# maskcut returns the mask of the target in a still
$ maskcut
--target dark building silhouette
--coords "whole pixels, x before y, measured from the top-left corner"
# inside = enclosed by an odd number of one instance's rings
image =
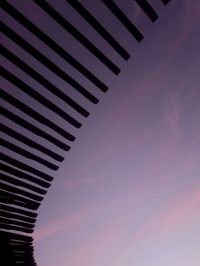
[[[3,265],[35,265],[33,239],[29,234],[33,233],[37,217],[37,211],[53,179],[53,171],[57,170],[64,159],[64,152],[69,151],[76,137],[65,128],[58,124],[55,120],[51,120],[46,113],[39,111],[28,105],[29,103],[9,93],[5,87],[0,92],[1,97],[8,106],[1,106],[1,115],[5,118],[0,125],[1,130],[6,137],[0,138],[0,145],[10,152],[0,152],[1,175],[0,188],[0,239],[1,261],[5,261]],[[64,105],[69,106],[80,115],[85,118],[89,116],[89,112],[78,102],[74,100],[57,85],[52,83],[51,79],[41,75],[34,65],[26,63],[18,53],[14,54],[9,48],[2,46],[1,50],[3,57],[42,86],[52,95],[51,99],[38,92],[36,88],[13,74],[9,67],[1,67],[1,72],[4,79],[43,107],[54,113],[71,126],[79,130],[82,124],[78,120],[70,115],[65,108],[58,106],[52,99],[57,98],[62,101]],[[109,87],[97,75],[93,73],[66,50],[60,46],[57,40],[49,36],[17,9],[18,1],[13,2],[15,6],[4,0],[0,2],[5,13],[23,27],[31,34],[79,72],[99,90],[105,93]],[[93,104],[100,102],[80,81],[73,78],[41,51],[35,48],[29,40],[19,34],[10,26],[1,21],[1,27],[3,35],[24,50],[47,69],[53,73],[69,86],[73,87],[76,91]],[[33,0],[36,7],[41,9],[84,47],[108,70],[117,77],[121,70],[110,58],[95,46],[95,41],[89,39],[56,10],[46,0]],[[120,43],[120,37],[118,41],[80,2],[73,0],[66,0],[71,7],[87,22],[122,59],[126,61],[132,56]],[[110,13],[123,25],[124,31],[128,31],[139,43],[145,38],[141,32],[113,0],[102,0],[103,3]],[[152,23],[158,19],[158,15],[151,5],[145,0],[134,0]],[[29,131],[33,138],[25,136],[23,129]],[[27,158],[35,163],[32,165],[27,164]],[[169,1],[160,0],[165,6]],[[16,126],[11,127],[7,120]],[[23,116],[13,110],[18,110]]]

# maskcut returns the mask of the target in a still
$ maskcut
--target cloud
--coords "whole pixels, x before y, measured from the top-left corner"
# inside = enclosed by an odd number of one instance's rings
[[[168,45],[168,50],[166,54],[165,55],[165,60],[167,60],[171,61],[176,53],[180,48],[193,29],[199,25],[199,20],[200,6],[199,1],[194,1],[188,0],[184,1],[181,1],[179,6],[175,8],[179,8],[178,12],[182,12],[182,18],[180,15],[181,20],[180,24],[179,31],[176,36],[176,39],[173,40],[173,42],[169,42]]]
[[[146,212],[146,202],[150,207],[151,198],[147,187],[141,186],[130,189],[130,191],[121,197],[110,201],[103,205],[93,205],[93,207],[96,211],[87,213],[91,216],[97,216],[101,217],[98,223],[98,226],[88,231],[87,236],[79,242],[72,248],[63,262],[63,265],[76,266],[82,265],[83,262],[89,266],[92,265],[98,266],[105,262],[109,265],[109,259],[113,264],[116,258],[119,261],[125,258],[139,246],[141,242],[156,241],[168,236],[173,237],[175,232],[181,230],[185,230],[185,226],[189,225],[193,216],[197,217],[198,213],[197,211],[200,205],[200,187],[194,184],[186,190],[183,189],[172,195],[158,208],[145,218],[141,219],[141,213]],[[154,195],[158,189],[154,187]],[[100,218],[97,217],[94,219],[98,220]],[[91,220],[86,222],[90,224]],[[137,193],[139,197],[136,196]]]
[[[90,266],[88,265],[96,264],[100,265],[104,260],[107,255],[115,244],[119,241],[120,241],[120,237],[123,232],[124,228],[122,223],[121,225],[121,221],[117,220],[113,220],[111,221],[107,221],[99,226],[95,232],[89,234],[89,236],[84,240],[84,244],[82,244],[74,249],[67,257],[65,260],[64,264],[71,266],[76,266],[81,265],[84,261],[84,264]]]
[[[177,139],[179,139],[181,136],[181,131],[180,124],[181,114],[182,108],[179,96],[177,92],[175,93],[170,93],[168,97],[167,105],[166,110],[166,119],[167,121],[169,126]]]
[[[65,231],[70,230],[74,228],[79,227],[84,225],[84,223],[88,223],[92,221],[91,220],[103,215],[103,214],[107,213],[112,210],[113,206],[120,200],[118,199],[110,199],[110,201],[103,200],[100,202],[94,202],[89,205],[86,205],[75,212],[62,217],[60,217],[42,227],[35,229],[33,236],[35,241],[39,241],[47,238],[48,237],[53,236],[57,233],[61,231]]]
[[[174,232],[178,232],[180,230],[184,230],[185,226],[190,222],[190,218],[193,214],[200,215],[200,213],[196,211],[199,210],[200,204],[200,188],[197,183],[197,186],[194,186],[188,191],[180,193],[180,191],[177,196],[170,198],[157,212],[153,214],[151,219],[147,219],[146,223],[141,226],[133,236],[133,242],[141,240],[145,241],[146,240],[158,240],[156,239],[169,236],[173,236]]]
[[[44,227],[35,229],[34,234],[33,232],[33,237],[35,241],[38,241],[54,235],[59,232],[65,229],[69,229],[74,227],[82,223],[86,218],[88,214],[88,209],[86,206],[78,211],[70,215],[64,216],[57,219],[56,220],[49,223],[45,226]]]

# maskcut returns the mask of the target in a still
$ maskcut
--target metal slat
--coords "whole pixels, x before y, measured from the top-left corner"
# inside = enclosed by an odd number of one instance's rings
[[[7,50],[6,52],[5,50],[6,58],[11,61],[17,66],[27,73],[28,70],[28,75],[29,75],[43,86],[53,94],[62,100],[67,104],[71,106],[71,107],[82,115],[86,117],[90,114],[82,107],[77,103],[74,101],[46,79],[36,71],[21,60],[15,56]],[[83,95],[87,98],[87,96],[89,97],[88,99],[94,103],[98,103],[98,100],[95,98],[91,97],[87,95]],[[4,76],[7,77],[6,73],[4,73]],[[3,68],[1,69],[2,73],[3,73]]]
[[[46,182],[47,181],[42,180],[39,178],[31,175],[27,173],[21,171],[8,165],[4,164],[0,162],[0,167],[1,171],[8,173],[16,177],[18,177],[17,180],[18,182],[18,178],[26,180],[37,185],[42,187],[43,188],[48,188],[50,187],[50,183]],[[36,187],[34,188],[38,190],[36,192],[40,194],[46,194],[46,190]],[[9,160],[5,160],[8,158],[1,158],[7,163],[13,162]],[[35,187],[33,186],[32,190],[36,191],[33,188]],[[14,165],[12,165],[17,167],[17,164]],[[28,184],[32,185],[29,183],[28,183]]]
[[[46,98],[39,93],[30,86],[25,83],[25,82],[21,80],[11,73],[4,68],[2,66],[1,71],[1,73],[3,77],[7,79],[8,81],[12,83],[25,93],[27,94],[35,100],[61,117],[65,120],[73,125],[77,126],[76,127],[80,125],[80,123],[78,122],[64,111],[56,105],[51,101]],[[87,117],[89,115],[88,111],[86,115],[86,113],[84,113],[85,115],[83,116]]]
[[[124,26],[132,35],[138,42],[142,41],[143,37],[142,33],[137,29],[134,25],[120,9],[114,2],[115,1],[109,0],[102,0],[103,2],[107,7],[113,14]]]
[[[3,229],[10,230],[19,231],[25,233],[33,233],[34,229],[27,228],[23,227],[10,224],[5,223],[1,223],[0,221],[0,228]],[[16,247],[13,248],[16,250]],[[13,263],[12,265],[14,265]]]
[[[8,218],[0,217],[0,223],[2,223],[10,225],[14,225],[26,228],[33,229],[34,229],[35,225],[33,224],[28,223],[26,222],[15,220],[10,217]],[[10,218],[12,219],[9,219]]]
[[[27,64],[18,57],[16,56],[10,51],[6,48],[5,47],[1,47],[1,51],[4,56],[5,57],[10,61],[21,69],[26,73],[32,77],[37,81],[40,82],[44,82],[45,80],[44,78],[42,79],[40,74]],[[94,103],[97,103],[98,101],[95,96],[94,96],[78,83],[74,80],[70,78],[71,84],[69,84],[81,94],[89,100]],[[61,73],[61,77],[64,81],[68,82],[68,77],[65,72],[64,72],[59,68],[55,65],[53,64],[60,72],[58,73]],[[65,79],[66,77],[66,81]]]
[[[0,94],[2,99],[3,99],[18,109],[34,119],[38,122],[50,128],[65,138],[70,141],[74,141],[75,139],[75,137],[48,119],[25,104],[20,101],[16,98],[12,96],[6,92],[4,90],[0,89]]]
[[[6,154],[0,152],[0,159],[6,162],[11,165],[16,167],[22,170],[24,170],[33,174],[34,174],[47,181],[52,181],[53,179],[53,177],[45,173],[30,166],[15,159],[11,157],[6,155]]]
[[[42,137],[43,139],[47,140],[63,150],[68,151],[71,147],[59,140],[54,137],[46,132],[35,126],[24,119],[16,115],[12,112],[3,107],[0,107],[0,114],[4,116],[15,123],[30,131],[38,136]]]
[[[4,34],[21,47],[32,56],[35,58],[47,68],[60,78],[62,79],[69,84],[80,93],[87,94],[87,90],[79,83],[71,77],[59,67],[50,60],[35,48],[27,42],[20,36],[13,31],[8,26],[3,23],[1,23],[1,30]],[[5,48],[4,46],[3,49],[2,54],[4,54]],[[80,124],[79,126],[77,125],[76,127],[80,127]]]
[[[24,222],[35,224],[36,220],[37,219],[26,217],[25,216],[13,213],[1,210],[0,215],[0,216],[12,219],[18,220],[23,222],[26,221]]]
[[[37,210],[39,208],[40,204],[40,203],[26,198],[13,193],[6,190],[7,189],[1,188],[0,189],[0,198],[2,201],[2,202],[10,204],[14,204],[22,207],[25,208],[33,210]],[[1,185],[2,187],[2,184]]]
[[[9,183],[16,186],[17,187],[29,189],[30,191],[35,192],[42,195],[46,194],[47,191],[44,190],[35,186],[31,185],[30,184],[17,179],[15,178],[17,177],[12,177],[6,174],[1,173],[0,176],[1,180],[7,183]],[[6,171],[4,170],[2,169],[2,171]]]
[[[3,9],[21,24],[33,34],[37,37],[43,42],[50,48],[59,55],[67,62],[71,65],[86,77],[96,86],[105,93],[108,89],[108,87],[98,78],[92,73],[73,57],[57,43],[35,25],[16,9],[6,1],[3,1],[1,5],[2,9]]]
[[[18,154],[19,154],[24,157],[37,162],[53,170],[58,170],[59,166],[56,165],[28,151],[8,141],[4,139],[0,138],[0,146],[2,146]]]
[[[17,188],[12,185],[0,182],[0,188],[4,190],[8,191],[17,195],[22,195],[24,197],[28,198],[32,200],[37,201],[39,202],[43,200],[43,197],[33,193],[25,191],[25,190]]]
[[[25,235],[32,233],[35,225],[38,209],[43,198],[51,184],[53,177],[47,173],[22,162],[23,158],[18,160],[10,156],[8,150],[8,154],[0,153],[0,160],[6,163],[0,162],[1,171],[0,178],[0,228],[1,259],[6,262],[8,266],[19,264],[22,265],[37,266],[34,257],[33,238]],[[12,121],[14,124],[24,128],[33,134],[35,139],[27,137],[5,124],[0,124],[2,132],[6,135],[17,141],[13,143],[4,138],[0,138],[1,144],[7,149],[29,159],[46,166],[52,170],[58,169],[57,165],[39,155],[35,154],[36,150],[59,162],[63,161],[64,157],[48,148],[48,142],[54,143],[56,150],[61,149],[67,151],[71,148],[61,140],[35,125],[6,108],[0,107],[1,115]],[[12,5],[6,1],[2,1],[1,5],[4,11],[51,49],[64,60],[78,71],[103,92],[107,91],[108,87],[95,75],[73,57],[53,39],[41,30]],[[3,33],[13,42],[18,45],[31,56],[32,56],[61,79],[68,83],[89,101],[95,104],[99,101],[95,96],[88,91],[76,80],[63,71],[59,66],[54,63],[38,49],[8,26],[2,22],[1,24]],[[88,39],[66,19],[49,4],[44,0],[34,0],[34,2],[66,31],[70,34],[102,63],[116,75],[120,72],[120,68],[115,64],[104,54]],[[36,71],[30,64],[26,63],[20,58],[3,46],[1,50],[4,57],[40,84],[54,96],[58,98],[66,104],[70,106],[82,116],[87,117],[90,113],[67,95],[60,89]],[[1,68],[3,76],[7,81],[11,83],[24,93],[28,94],[33,100],[56,114],[69,123],[79,129],[81,124],[75,119],[66,113],[64,108],[62,109],[51,100],[41,94],[33,87],[29,85],[5,68]],[[45,125],[67,139],[72,141],[76,138],[49,119],[43,114],[30,107],[28,103],[6,92],[6,88],[0,91],[2,98],[12,106],[35,119],[37,123]],[[97,20],[78,0],[66,0],[75,10],[80,15],[87,21],[88,27],[92,27],[121,57],[126,60],[131,56],[128,53],[111,34]],[[111,0],[102,0],[105,5],[119,21],[132,35],[139,42],[143,39],[143,35],[134,25],[117,5]],[[159,17],[150,4],[145,0],[134,0],[153,23]],[[160,0],[165,5],[171,1],[168,0]],[[39,144],[41,139],[45,139],[45,144]],[[30,151],[26,150],[28,146],[32,149]],[[12,232],[17,230],[18,234]]]
[[[65,158],[58,154],[36,142],[27,137],[12,129],[1,123],[0,124],[0,131],[1,131],[7,135],[11,136],[12,138],[17,140],[25,144],[30,147],[43,153],[56,160],[57,161],[62,162],[64,159]]]
[[[29,211],[18,208],[11,206],[5,205],[0,203],[0,210],[4,210],[7,211],[11,213],[15,213],[20,214],[24,216],[33,218],[37,218],[38,214],[29,210]],[[23,235],[21,239],[20,236],[19,234],[19,236],[19,240],[20,239],[22,240],[20,241],[25,241],[26,238],[23,238]],[[1,231],[0,234],[1,236]]]
[[[87,11],[87,10],[79,1],[75,0],[66,0],[90,25],[90,26],[94,28],[104,39],[123,59],[127,60],[131,57],[130,56],[128,53],[118,42],[95,18],[92,14]]]
[[[157,14],[150,4],[145,0],[135,0],[135,1],[140,7],[149,18],[152,22],[154,22],[158,19],[158,15]]]
[[[161,0],[164,5],[166,5],[172,0]]]
[[[61,15],[51,6],[46,1],[42,0],[33,0],[34,2],[50,16],[60,25],[78,41],[95,56],[116,75],[119,74],[120,70],[118,66],[117,66],[105,55],[90,41],[81,33],[70,23]]]

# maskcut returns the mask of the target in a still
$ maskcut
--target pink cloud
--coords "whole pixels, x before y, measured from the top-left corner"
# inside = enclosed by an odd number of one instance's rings
[[[109,222],[106,222],[102,225],[86,239],[85,240],[83,245],[83,243],[73,251],[71,253],[66,259],[64,263],[70,266],[75,266],[82,265],[83,261],[85,265],[91,265],[97,261],[98,259],[99,263],[101,263],[112,248],[115,243],[120,240],[120,237],[123,232],[123,226],[120,221],[116,220],[116,221],[113,220]]]
[[[82,265],[83,260],[86,265],[100,265],[106,258],[106,263],[108,263],[108,259],[112,257],[112,261],[114,261],[115,256],[108,257],[112,254],[116,254],[116,251],[119,249],[121,253],[117,254],[118,259],[122,258],[122,256],[126,256],[126,246],[134,250],[134,247],[137,247],[140,241],[157,240],[155,239],[171,235],[179,230],[184,230],[184,229],[193,213],[196,213],[197,209],[200,205],[200,188],[197,186],[193,186],[189,189],[180,193],[176,196],[172,197],[159,209],[144,221],[141,221],[141,225],[135,233],[131,233],[134,229],[134,221],[140,213],[145,211],[142,201],[152,201],[149,197],[148,190],[145,186],[135,188],[135,194],[133,189],[123,197],[109,202],[103,206],[103,209],[112,209],[116,207],[120,208],[122,201],[127,206],[128,202],[132,206],[137,197],[135,195],[138,191],[139,201],[136,205],[140,205],[140,210],[137,210],[132,207],[133,215],[124,215],[120,211],[115,214],[111,212],[110,216],[102,216],[104,211],[100,210],[101,216],[105,218],[103,219],[95,230],[91,230],[87,237],[81,242],[76,245],[70,252],[63,263],[71,266],[77,266]],[[95,210],[99,212],[99,206],[96,205]],[[141,187],[141,191],[137,190]]]
[[[127,144],[127,140],[123,142],[122,139],[123,133],[127,131],[130,124],[134,125],[139,117],[149,108],[147,101],[149,95],[156,92],[159,88],[163,86],[164,80],[164,74],[169,62],[169,54],[171,57],[184,40],[193,26],[193,22],[190,22],[190,26],[187,26],[185,31],[185,26],[190,18],[191,12],[196,12],[191,7],[188,1],[183,10],[186,12],[184,25],[174,44],[174,41],[171,48],[171,43],[166,44],[168,47],[169,53],[163,56],[160,60],[159,64],[153,68],[153,70],[148,73],[148,75],[138,82],[134,84],[134,89],[129,98],[125,93],[122,96],[117,98],[112,106],[112,111],[111,109],[105,118],[105,123],[107,125],[107,131],[99,138],[99,145],[103,148],[97,152],[91,152],[84,164],[79,166],[79,173],[76,175],[83,176],[81,175],[87,176],[97,165],[122,149],[133,150],[143,144],[155,136],[153,135],[159,133],[159,126],[157,125],[147,128],[142,132],[134,137],[131,142]],[[181,134],[180,122],[181,108],[181,103],[179,100],[177,95],[170,95],[169,96],[168,106],[166,110],[165,117],[169,126],[174,134],[173,137],[178,138]],[[73,179],[64,181],[67,188],[84,184],[93,184],[97,182],[99,177],[88,177],[77,180]],[[164,63],[160,65],[163,60],[164,58]],[[182,88],[180,83],[178,87]]]
[[[153,70],[149,72],[147,76],[143,78],[143,80],[134,84],[134,89],[130,92],[129,90],[129,98],[126,94],[122,94],[121,97],[117,97],[111,108],[107,114],[104,120],[105,125],[107,125],[106,130],[98,140],[98,146],[103,148],[97,152],[92,150],[91,155],[89,154],[83,164],[79,166],[79,172],[82,177],[82,175],[86,176],[99,164],[114,154],[116,154],[122,150],[132,150],[139,145],[150,139],[155,134],[155,130],[158,130],[158,125],[153,126],[144,130],[136,135],[132,136],[131,143],[126,140],[128,139],[123,139],[126,132],[129,132],[130,128],[134,126],[134,122],[137,125],[139,119],[144,112],[148,112],[147,109],[151,107],[147,105],[147,100],[150,95],[160,88],[159,87],[158,83],[162,84],[163,83],[161,75],[162,71],[162,68],[157,67]],[[66,180],[66,187],[76,186],[85,183],[91,183],[96,182],[84,177],[83,179],[77,181],[73,180]],[[159,75],[160,79],[157,78]],[[155,83],[157,84],[155,87]]]
[[[85,206],[73,213],[69,214],[66,216],[60,217],[44,226],[40,228],[38,228],[34,231],[33,236],[35,241],[39,241],[48,237],[52,236],[61,231],[64,231],[74,229],[72,228],[83,226],[84,223],[89,223],[93,218],[96,219],[99,215],[100,214],[107,213],[108,210],[111,210],[114,205],[116,205],[116,199],[110,199],[112,200],[108,201],[95,202]],[[118,201],[120,199],[117,199],[117,203]]]
[[[105,218],[106,215],[106,220],[102,223],[104,229],[107,230],[107,225],[110,231],[111,228],[119,228],[124,226],[123,223],[127,220],[122,217],[118,217],[118,209],[120,205],[127,200],[131,200],[133,195],[133,188],[132,190],[119,197],[114,198],[110,198],[110,200],[105,200],[103,199],[99,202],[94,202],[89,205],[83,207],[75,212],[62,217],[58,218],[44,226],[36,229],[33,235],[35,241],[39,241],[48,237],[53,236],[60,231],[64,231],[69,230],[83,226],[87,223],[88,224],[94,219],[95,221],[99,217]],[[135,195],[138,201],[142,200],[141,199],[143,188],[135,188]],[[117,216],[116,220],[112,218]]]
[[[182,108],[178,94],[179,93],[172,93],[168,95],[170,96],[169,97],[168,102],[166,110],[166,119],[169,125],[176,137],[177,138],[179,139],[181,137],[181,133],[180,122]]]
[[[181,25],[179,33],[178,33],[176,38],[173,42],[169,43],[168,44],[168,51],[165,55],[165,59],[168,61],[169,60],[171,60],[176,52],[178,51],[180,47],[184,42],[184,41],[188,36],[191,31],[198,25],[199,25],[199,20],[200,6],[199,1],[195,1],[187,0],[181,2],[182,8],[179,9],[180,13],[182,10],[182,16],[183,14],[184,18],[181,22]]]
[[[145,240],[149,239],[150,240],[154,240],[158,238],[166,237],[169,235],[173,235],[173,233],[183,229],[184,231],[184,227],[188,222],[190,220],[190,216],[194,213],[200,215],[197,211],[200,206],[200,188],[198,185],[186,192],[180,193],[176,197],[172,198],[159,210],[152,216],[152,218],[147,220],[146,223],[141,226],[133,236],[132,240],[134,241]]]
[[[84,221],[88,216],[88,209],[89,208],[85,207],[73,214],[62,217],[59,218],[54,221],[51,222],[45,226],[41,228],[36,229],[33,234],[33,237],[35,241],[38,241],[48,237],[52,236],[58,232],[64,230],[64,229],[68,229],[78,225],[84,222]]]
[[[190,28],[194,26],[194,25],[198,25],[199,21],[200,5],[198,1],[195,1],[187,0],[183,2],[185,15],[185,23],[186,23],[188,28]]]

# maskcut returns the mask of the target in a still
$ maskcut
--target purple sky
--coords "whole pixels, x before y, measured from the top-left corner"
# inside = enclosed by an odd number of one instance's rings
[[[71,38],[67,44],[60,32],[55,30],[50,24],[44,25],[41,9],[32,17],[32,21],[41,25],[42,29],[60,40],[60,44],[75,53],[80,60],[94,72],[96,68],[110,89],[105,95],[89,86],[90,91],[94,91],[100,100],[99,105],[93,106],[81,97],[81,102],[92,114],[86,119],[82,119],[83,127],[77,132],[73,129],[77,137],[59,170],[54,174],[55,179],[40,207],[35,233],[35,256],[39,266],[154,266],[199,266],[200,256],[200,125],[199,121],[200,113],[200,70],[199,50],[200,44],[199,27],[200,2],[195,0],[173,0],[165,7],[160,1],[154,0],[149,1],[158,13],[159,18],[153,25],[131,1],[127,0],[127,8],[120,0],[116,1],[144,34],[144,40],[139,44],[117,24],[109,12],[107,17],[102,18],[103,4],[99,10],[95,10],[95,1],[82,1],[93,12],[99,21],[110,29],[115,37],[121,36],[121,42],[131,54],[130,61],[124,62],[96,35],[96,40],[103,51],[108,51],[111,58],[120,65],[122,71],[117,78],[93,59],[92,55],[85,56],[78,48]],[[63,14],[69,10],[64,0],[54,1],[49,1]],[[77,73],[56,56],[56,60],[76,78]],[[68,12],[71,20],[84,31],[84,23]],[[46,55],[52,52],[36,41],[35,46],[45,50]],[[19,9],[29,12],[28,8],[20,0]],[[6,40],[9,48],[15,50],[15,45]],[[4,20],[13,23],[5,15]],[[42,66],[38,65],[39,71],[43,71]],[[27,60],[35,60],[27,55]],[[60,79],[59,85],[64,86]],[[92,30],[87,35],[94,34]],[[3,63],[8,64],[5,58]]]

